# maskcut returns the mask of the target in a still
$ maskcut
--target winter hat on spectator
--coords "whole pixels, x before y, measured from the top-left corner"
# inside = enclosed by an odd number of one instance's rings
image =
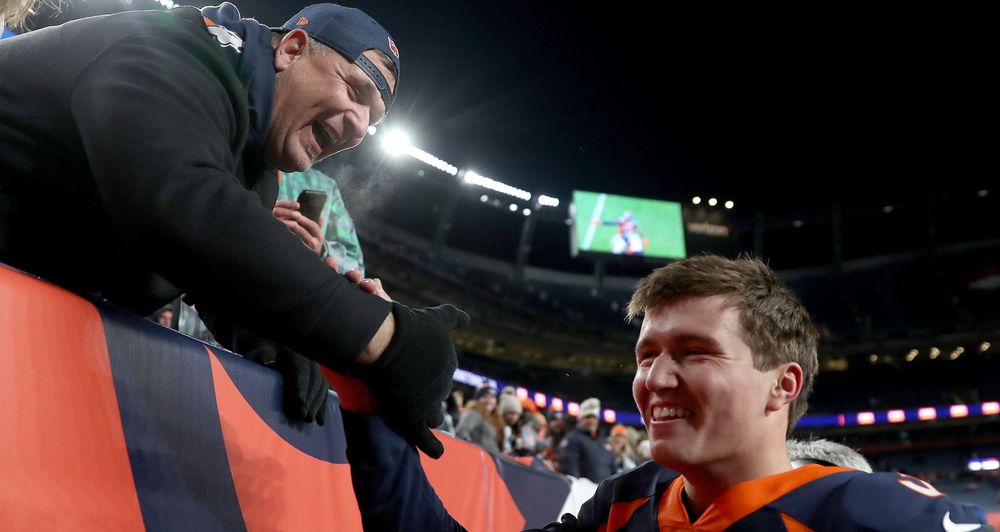
[[[501,395],[516,395],[516,390],[514,386],[508,385],[504,387],[503,387],[501,391]]]
[[[621,424],[617,424],[612,427],[610,434],[611,436],[615,436],[620,434],[623,435],[627,435],[628,432],[625,426]]]
[[[504,414],[508,412],[515,412],[518,414],[522,414],[523,408],[517,397],[511,394],[502,394],[500,397],[500,413]]]
[[[488,394],[495,396],[497,395],[497,391],[494,387],[487,383],[484,383],[477,388],[474,394],[473,398],[477,400]]]
[[[588,416],[594,416],[600,419],[600,415],[601,404],[599,399],[595,398],[589,398],[581,403],[578,416],[578,420]]]

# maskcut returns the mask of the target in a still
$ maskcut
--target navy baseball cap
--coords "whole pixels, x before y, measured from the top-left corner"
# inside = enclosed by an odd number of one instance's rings
[[[394,95],[386,79],[372,61],[363,55],[364,51],[371,49],[382,51],[395,65],[396,86],[398,90],[400,72],[399,51],[390,35],[381,25],[361,10],[328,3],[308,5],[285,23],[281,29],[289,31],[301,28],[313,39],[337,51],[356,64],[372,79],[379,91],[387,112],[392,106]]]

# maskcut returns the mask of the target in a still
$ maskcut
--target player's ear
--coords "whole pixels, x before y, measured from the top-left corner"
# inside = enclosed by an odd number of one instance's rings
[[[794,362],[790,362],[780,366],[774,370],[774,378],[767,404],[767,411],[777,411],[787,405],[791,404],[801,393],[803,380],[803,371],[800,365]]]

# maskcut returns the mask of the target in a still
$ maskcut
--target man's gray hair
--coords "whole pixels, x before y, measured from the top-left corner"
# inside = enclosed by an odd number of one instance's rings
[[[866,459],[858,452],[844,445],[823,439],[809,440],[805,441],[792,439],[786,440],[786,446],[789,457],[795,467],[799,467],[808,463],[817,463],[855,469],[870,473],[874,470]]]

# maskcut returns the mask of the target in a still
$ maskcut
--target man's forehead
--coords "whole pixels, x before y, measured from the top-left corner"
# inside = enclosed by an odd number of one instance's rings
[[[642,342],[650,334],[667,332],[689,339],[696,339],[700,336],[710,337],[712,331],[717,331],[720,326],[730,329],[734,332],[740,332],[739,316],[737,310],[724,296],[713,295],[709,296],[681,296],[656,303],[647,310],[644,315],[637,344]]]

